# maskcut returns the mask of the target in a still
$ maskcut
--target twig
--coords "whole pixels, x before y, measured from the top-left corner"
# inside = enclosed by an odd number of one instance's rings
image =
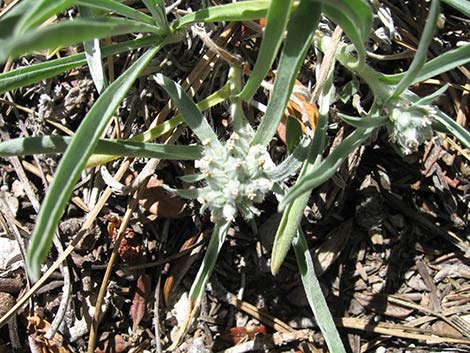
[[[59,267],[64,260],[74,251],[75,247],[79,242],[88,229],[92,226],[94,221],[112,193],[111,189],[107,188],[104,192],[99,201],[87,218],[81,229],[74,238],[71,243],[51,266],[42,276],[30,289],[24,296],[20,298],[17,302],[0,320],[0,327],[2,327],[17,311],[21,309],[24,305],[38,289],[42,287],[48,279]],[[128,160],[122,164],[115,177],[117,179],[121,179],[129,167],[130,161]]]
[[[128,207],[124,215],[118,231],[118,235],[114,245],[113,251],[110,257],[101,285],[97,299],[90,329],[87,353],[94,353],[97,335],[97,331],[100,320],[101,308],[102,303],[107,290],[107,286],[113,270],[114,263],[116,262],[119,255],[119,246],[134,210],[138,204],[140,194],[145,188],[140,188],[135,194]]]
[[[64,318],[68,308],[72,299],[72,294],[71,275],[69,266],[67,263],[61,267],[61,271],[63,275],[64,279],[62,294],[62,296],[59,307],[51,324],[49,329],[44,336],[47,339],[52,340],[59,328]],[[64,253],[64,249],[58,237],[54,237],[54,242],[55,246],[58,251],[59,255]]]
[[[156,352],[158,353],[162,353],[161,337],[160,332],[160,321],[159,308],[160,298],[161,276],[161,272],[159,271],[158,279],[157,284],[155,290],[154,314],[154,317],[153,321],[155,328],[155,338]]]
[[[38,168],[34,165],[24,160],[23,159],[22,164],[23,166],[26,171],[30,172],[36,176],[41,177],[41,172],[39,168]],[[80,197],[76,196],[72,196],[71,201],[78,207],[82,210],[87,213],[91,211],[88,207]],[[46,181],[51,182],[53,178],[52,177],[51,175],[47,174],[44,176],[46,177]]]
[[[316,84],[311,96],[310,103],[315,103],[318,99],[322,89],[327,79],[328,75],[331,65],[335,56],[336,50],[339,44],[343,30],[337,25],[332,36],[330,45],[329,45],[327,50],[324,56],[321,64],[319,77]]]

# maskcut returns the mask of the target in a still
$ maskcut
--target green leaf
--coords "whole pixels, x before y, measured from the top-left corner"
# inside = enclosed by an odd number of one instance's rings
[[[0,45],[3,49],[0,53],[0,62],[5,61],[10,56],[17,57],[23,54],[46,49],[76,44],[81,42],[98,38],[103,38],[121,34],[137,32],[148,32],[159,33],[160,30],[156,27],[130,20],[118,18],[101,18],[94,20],[77,19],[72,21],[65,21],[45,27],[36,29],[19,36],[0,41]]]
[[[298,145],[301,139],[303,134],[302,127],[300,123],[296,118],[289,115],[287,118],[286,125],[286,140],[289,154],[290,153],[292,153]]]
[[[210,144],[214,147],[218,147],[222,148],[222,146],[213,130],[196,105],[182,88],[182,87],[162,74],[157,74],[152,77],[163,88],[175,103],[187,125],[191,128],[203,144]]]
[[[432,0],[431,3],[429,12],[420,40],[417,51],[410,66],[398,84],[393,93],[392,98],[397,98],[411,85],[422,69],[426,60],[428,48],[431,43],[440,11],[439,0]]]
[[[271,273],[277,274],[289,250],[293,238],[300,228],[302,218],[310,196],[311,190],[305,190],[303,194],[299,195],[296,199],[286,206],[279,226],[276,233],[274,240],[271,259]],[[327,79],[319,97],[319,113],[314,137],[309,147],[308,158],[304,164],[297,180],[296,185],[306,175],[316,170],[321,160],[324,147],[326,143],[326,133],[328,126],[330,105],[334,94],[333,85],[333,81],[334,61],[330,68]]]
[[[131,138],[130,141],[142,142],[146,142],[154,140],[162,136],[170,133],[178,126],[184,122],[184,120],[180,113],[172,118],[150,129]],[[198,103],[196,105],[200,111],[205,110],[220,103],[229,97],[230,93],[230,88],[228,83],[219,90],[215,92]],[[87,167],[93,167],[102,164],[104,164],[116,159],[117,157],[101,155],[93,155],[88,162]]]
[[[349,18],[351,23],[355,23],[357,32],[362,41],[362,42],[366,41],[370,33],[373,17],[371,9],[368,3],[368,1],[364,0],[318,0],[325,5],[327,5],[327,9],[325,9],[325,13],[328,14],[328,12],[331,8],[335,8]],[[346,27],[342,29],[346,32]]]
[[[36,1],[37,0],[23,0],[15,5],[11,10],[7,12],[3,12],[1,17],[0,24],[0,39],[3,39],[13,35],[16,27],[17,27],[19,22],[24,18],[25,13],[29,11]]]
[[[264,32],[257,59],[254,67],[249,79],[240,95],[241,98],[247,101],[251,99],[262,82],[275,59],[282,41],[285,29],[289,19],[292,6],[292,0],[272,0],[266,18],[266,23]],[[312,17],[316,18],[316,12],[314,12]]]
[[[87,63],[84,52],[66,57],[49,61],[22,67],[0,74],[0,93],[4,93],[8,91],[35,83],[81,66]],[[108,56],[136,49],[155,45],[160,41],[160,37],[152,35],[147,37],[132,40],[102,48],[102,56]]]
[[[470,61],[470,44],[467,44],[455,49],[447,52],[431,60],[425,64],[413,81],[413,83],[421,82],[428,79],[439,75],[443,73],[454,69],[460,66],[467,65]]]
[[[179,329],[177,336],[172,345],[168,350],[170,351],[175,349],[180,344],[192,321],[197,311],[202,297],[205,292],[206,286],[215,265],[219,253],[221,249],[230,226],[230,222],[224,220],[216,223],[213,230],[203,261],[190,290],[189,299],[190,302],[189,309],[186,319]]]
[[[194,183],[199,182],[205,179],[206,177],[205,175],[201,174],[197,173],[199,174],[191,174],[179,177],[178,178],[182,181],[188,183]]]
[[[268,0],[253,0],[251,1],[245,1],[215,6],[211,7],[187,14],[173,24],[173,27],[177,30],[192,24],[200,22],[206,23],[228,21],[248,21],[262,18],[266,16],[270,3]]]
[[[94,149],[93,154],[98,154],[118,156],[125,156],[143,158],[161,158],[173,160],[194,160],[202,157],[202,149],[198,146],[184,146],[161,144],[147,143],[125,140],[114,140],[100,139]],[[63,153],[72,142],[72,137],[54,136],[41,136],[39,137],[29,137],[13,139],[0,143],[0,157],[4,157],[25,155]]]
[[[165,6],[164,0],[142,0],[144,4],[150,12],[154,21],[159,27],[163,29],[163,33],[168,34],[170,31],[166,15]]]
[[[368,37],[371,29],[372,21],[372,13],[370,8],[366,1],[362,0],[356,0],[348,1],[337,0],[333,1],[322,1],[325,14],[340,26],[352,42],[354,45],[358,54],[358,60],[355,66],[360,66],[365,63],[366,51],[364,44]]]
[[[84,42],[85,53],[89,69],[94,83],[99,94],[106,88],[108,84],[102,63],[101,50],[98,38],[88,41]],[[91,9],[79,5],[80,16],[84,18],[94,18],[94,15]]]
[[[277,182],[281,182],[285,181],[288,177],[295,173],[301,166],[304,160],[308,157],[308,153],[310,148],[310,140],[306,139],[302,139],[291,155],[290,153],[285,160],[284,160],[272,170],[269,173],[269,177],[272,181]]]
[[[338,113],[337,116],[348,124],[355,127],[362,128],[375,127],[379,127],[385,124],[389,121],[388,117],[355,117],[347,115],[342,113]]]
[[[174,189],[165,184],[161,186],[168,192],[175,195],[185,199],[192,200],[196,199],[200,196],[200,192],[201,193],[199,189]]]
[[[439,110],[437,112],[432,118],[446,129],[445,130],[457,138],[467,149],[470,148],[470,132],[459,124],[453,119],[446,114]]]
[[[300,274],[307,298],[317,323],[324,337],[330,352],[339,353],[345,353],[346,351],[339,335],[332,316],[325,299],[319,282],[315,273],[313,261],[303,232],[300,230],[294,238],[292,243],[295,253]]]
[[[73,139],[65,153],[56,171],[54,179],[50,186],[41,208],[28,250],[27,263],[31,277],[35,279],[39,278],[41,264],[47,256],[50,250],[54,233],[65,208],[66,204],[72,193],[74,186],[99,140],[113,114],[141,72],[159,50],[160,46],[149,50],[143,55],[104,91],[92,107],[80,125]]]
[[[468,0],[440,0],[444,3],[452,7],[463,14],[468,17],[470,17],[470,1]]]
[[[314,31],[319,21],[321,13],[321,6],[317,3],[307,0],[303,0],[293,14],[288,27],[288,32],[286,40],[281,56],[279,66],[274,85],[270,101],[269,101],[266,113],[258,128],[251,145],[259,144],[266,146],[270,141],[274,135],[284,113],[285,108],[291,94],[298,72],[312,41]],[[246,87],[250,84],[248,80],[247,85],[242,93],[242,98],[251,97],[251,89]],[[258,80],[255,81],[251,84],[259,84]],[[250,80],[254,77],[252,73]],[[257,62],[261,56],[261,52]]]
[[[28,0],[28,7],[24,10],[26,10],[15,28],[15,35],[20,36],[25,33],[29,30],[38,26],[53,16],[73,6],[76,2],[76,0]]]
[[[412,108],[414,106],[425,105],[429,105],[431,104],[443,94],[446,92],[449,86],[448,84],[445,84],[437,90],[427,96],[421,98],[412,104]]]
[[[82,6],[87,6],[85,7],[100,9],[115,13],[134,20],[151,25],[155,25],[153,18],[131,7],[114,0],[78,0],[77,3]]]
[[[369,138],[375,128],[358,128],[340,143],[326,159],[313,171],[298,179],[296,185],[291,188],[281,202],[278,208],[282,209],[306,192],[319,186],[332,177],[337,170],[350,154],[352,152]]]
[[[291,244],[293,238],[300,228],[301,221],[303,217],[305,208],[308,202],[310,195],[310,191],[308,191],[298,197],[285,208],[278,228],[274,240],[271,258],[271,271],[274,276],[279,272],[281,266],[285,259],[290,248]],[[304,170],[308,167],[305,163],[303,170]]]
[[[412,84],[418,83],[452,70],[460,66],[467,65],[470,61],[470,44],[466,44],[454,49],[446,52],[425,63],[423,67],[413,81]],[[390,85],[398,83],[404,77],[404,73],[399,73],[401,74],[384,75],[382,81]]]

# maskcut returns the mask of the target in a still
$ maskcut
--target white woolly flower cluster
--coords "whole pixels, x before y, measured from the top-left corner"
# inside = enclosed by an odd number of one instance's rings
[[[429,105],[421,106],[413,106],[408,102],[400,100],[390,112],[390,122],[387,126],[390,134],[391,141],[397,144],[403,154],[408,155],[417,152],[420,145],[432,138],[433,132],[431,125],[431,117],[436,109]]]
[[[233,220],[239,211],[245,219],[251,219],[260,212],[254,205],[263,201],[267,193],[271,191],[273,183],[268,176],[273,164],[264,146],[256,145],[250,147],[249,143],[251,134],[247,133],[245,137],[234,132],[223,148],[215,148],[209,143],[205,144],[203,157],[195,162],[195,167],[199,168],[204,176],[207,185],[199,191],[198,201],[202,204],[201,213],[209,208],[213,222],[222,219]]]

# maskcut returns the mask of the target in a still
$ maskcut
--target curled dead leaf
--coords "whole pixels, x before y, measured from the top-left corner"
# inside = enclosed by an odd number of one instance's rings
[[[267,333],[266,327],[262,325],[256,326],[242,326],[230,328],[226,333],[222,334],[221,339],[231,344],[236,345],[240,343],[245,341],[252,340],[259,334],[266,335]]]
[[[174,261],[170,269],[169,274],[165,281],[163,291],[165,304],[169,305],[170,303],[171,295],[172,291],[178,284],[182,278],[197,259],[198,258],[197,254],[192,253],[188,256],[182,257]],[[190,236],[182,245],[179,251],[180,253],[188,249],[195,244],[198,238],[203,238],[200,236]]]
[[[186,204],[181,198],[171,195],[162,188],[163,182],[154,176],[152,176],[148,182],[145,189],[141,194],[139,202],[140,205],[154,216],[153,218],[168,218],[173,219],[181,217],[181,216]]]
[[[296,119],[302,130],[303,134],[306,134],[308,130],[305,124],[308,123],[310,129],[314,130],[315,128],[318,117],[318,109],[315,103],[310,103],[307,96],[301,93],[303,91],[307,91],[307,88],[303,86],[301,82],[297,80],[295,84],[296,89],[295,89],[287,105],[285,114],[277,129],[278,136],[285,145],[287,145],[287,124],[289,117]]]
[[[43,353],[71,353],[70,349],[64,344],[64,340],[62,336],[58,333],[54,335],[53,339],[49,340],[43,336],[47,333],[50,328],[50,323],[42,318],[35,314],[35,315],[27,317],[28,325],[28,333],[32,340],[40,346],[41,346]]]
[[[130,315],[132,319],[133,323],[134,332],[144,316],[146,312],[148,300],[150,296],[151,288],[151,284],[150,277],[145,274],[139,276],[136,287],[130,310]]]

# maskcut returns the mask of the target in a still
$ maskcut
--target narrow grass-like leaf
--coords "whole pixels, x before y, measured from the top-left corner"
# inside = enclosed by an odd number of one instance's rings
[[[0,62],[5,61],[9,56],[16,57],[29,52],[62,46],[77,44],[81,42],[97,38],[103,38],[115,35],[137,32],[148,32],[159,33],[160,31],[157,27],[130,20],[119,18],[101,18],[98,20],[92,20],[78,19],[71,21],[65,21],[45,27],[36,29],[26,33],[20,36],[0,41],[0,45],[3,49],[0,53]]]
[[[85,6],[89,8],[95,8],[105,10],[109,12],[113,12],[116,14],[121,15],[130,19],[136,20],[136,21],[148,24],[153,25],[155,24],[154,20],[149,16],[129,6],[123,4],[118,1],[114,0],[78,0],[77,3],[82,6]]]
[[[302,127],[301,123],[294,117],[289,115],[287,118],[286,123],[286,141],[289,154],[290,153],[292,153],[298,145],[301,139],[303,134]]]
[[[470,43],[444,53],[425,63],[423,67],[413,81],[412,84],[418,83],[452,70],[460,66],[467,65],[470,61]],[[397,84],[404,77],[404,73],[399,73],[401,74],[384,75],[382,81],[389,84]]]
[[[0,74],[0,93],[4,93],[10,90],[26,86],[57,75],[81,66],[86,64],[86,58],[84,52],[66,57],[49,61],[22,67]],[[102,56],[109,56],[139,48],[143,48],[154,45],[162,39],[158,36],[153,35],[146,37],[132,40],[102,48]]]
[[[358,56],[357,62],[353,65],[357,66],[361,66],[365,63],[366,55],[366,50],[364,44],[366,38],[364,38],[364,33],[360,31],[361,26],[358,26],[354,19],[347,15],[350,14],[342,11],[326,3],[323,6],[323,10],[325,14],[340,26],[354,45],[356,49]],[[368,21],[370,29],[371,22],[372,21]],[[370,15],[370,20],[372,19],[372,15]]]
[[[238,2],[220,5],[211,7],[187,14],[173,24],[173,27],[177,30],[197,22],[209,23],[210,22],[235,21],[245,21],[259,19],[266,16],[270,3],[268,0],[247,0],[249,1]]]
[[[373,14],[367,0],[320,0],[320,2],[327,6],[325,12],[328,16],[328,11],[334,8],[338,11],[334,13],[340,12],[351,20],[347,22],[356,23],[356,30],[363,43],[368,37],[371,29]],[[346,32],[347,28],[342,28]]]
[[[106,88],[108,84],[102,63],[101,51],[100,44],[98,39],[94,39],[89,41],[84,42],[84,48],[89,70],[98,93],[100,93]],[[84,18],[93,18],[94,16],[93,11],[89,8],[83,6],[79,6],[80,16]]]
[[[470,1],[468,0],[440,0],[444,3],[452,7],[466,16],[470,18]]]
[[[178,126],[184,122],[184,120],[180,113],[172,118],[150,129],[131,138],[130,141],[143,142],[148,142],[170,133]],[[197,108],[201,111],[205,110],[220,103],[229,97],[230,93],[230,88],[228,84],[222,87],[222,88],[196,104]],[[98,165],[104,164],[116,159],[118,157],[102,155],[92,155],[87,164],[87,168],[94,167]]]
[[[315,273],[313,261],[303,232],[300,230],[294,238],[292,243],[295,253],[300,274],[307,298],[317,323],[324,337],[330,352],[339,353],[345,353],[346,351],[339,335],[332,316],[325,299],[319,282]]]
[[[180,113],[172,118],[132,138],[133,141],[137,141],[146,142],[156,139],[161,136],[170,132],[180,124],[185,121]],[[230,95],[230,87],[228,83],[220,89],[199,102],[196,105],[199,111],[203,111],[208,109],[222,102],[227,99]]]
[[[223,148],[215,133],[212,129],[209,124],[196,105],[184,91],[181,86],[165,76],[161,74],[157,74],[153,76],[156,82],[164,89],[174,102],[178,108],[182,116],[186,123],[193,131],[203,144],[212,144],[213,146]]]
[[[347,65],[353,69],[361,68],[365,62],[366,51],[364,44],[368,37],[370,32],[373,18],[371,9],[366,0],[353,0],[349,1],[341,0],[320,0],[319,2],[323,4],[323,9],[324,13],[341,27],[349,38],[353,43],[358,57]]]
[[[436,27],[436,23],[440,12],[439,0],[431,0],[430,9],[416,53],[412,62],[409,68],[395,89],[392,97],[397,98],[411,85],[422,69],[426,60],[428,48],[433,38],[433,35]]]
[[[240,95],[241,98],[247,101],[251,99],[262,82],[275,59],[282,41],[285,29],[289,20],[292,4],[292,0],[272,0],[266,17],[266,23],[264,32],[257,59],[254,67],[249,79]],[[315,11],[312,16],[316,16]]]
[[[149,10],[151,14],[155,24],[162,28],[164,33],[167,34],[171,31],[170,30],[167,19],[165,9],[165,4],[163,0],[141,0],[144,4]]]
[[[413,83],[421,82],[432,77],[439,75],[443,73],[454,69],[460,66],[468,64],[470,61],[470,44],[467,44],[455,49],[447,52],[433,59],[426,63],[422,69],[413,81]]]
[[[310,195],[310,191],[307,191],[298,197],[284,209],[282,217],[274,239],[271,258],[271,271],[274,276],[279,272],[280,268],[286,257],[291,245],[292,239],[299,230],[300,224],[303,217],[305,208],[308,202]],[[307,169],[307,164],[304,164],[303,170]]]
[[[258,128],[251,145],[259,144],[266,146],[270,141],[274,135],[284,113],[285,108],[290,96],[299,70],[305,57],[307,51],[311,44],[314,32],[318,24],[321,13],[321,4],[307,0],[303,0],[293,14],[288,27],[288,32],[285,44],[283,48],[271,98],[268,104],[266,113]],[[250,81],[253,77],[253,73],[242,94],[242,98],[250,97],[254,91],[247,87]],[[256,79],[251,84],[258,84],[261,82]],[[258,76],[261,80],[265,77]],[[258,60],[259,62],[261,55],[261,51]]]
[[[184,182],[189,183],[194,183],[199,182],[207,178],[205,177],[207,176],[197,173],[199,174],[191,174],[179,177],[177,178]]]
[[[358,128],[340,143],[328,157],[312,172],[308,173],[297,181],[296,185],[291,188],[281,202],[278,208],[283,209],[290,203],[307,191],[319,186],[332,177],[337,170],[348,157],[349,154],[366,141],[374,130],[374,128]]]
[[[168,192],[175,195],[185,199],[192,200],[196,199],[200,196],[200,192],[201,193],[199,189],[174,189],[165,184],[161,186]]]
[[[202,149],[200,146],[185,146],[162,144],[147,143],[124,140],[114,140],[100,139],[97,144],[93,152],[95,154],[136,157],[141,158],[161,158],[175,160],[194,160],[202,157]],[[54,136],[41,136],[39,137],[29,137],[12,139],[0,143],[0,157],[24,155],[44,154],[63,153],[72,141],[72,137]]]
[[[379,127],[383,125],[389,121],[388,117],[356,117],[347,115],[342,113],[338,113],[337,116],[348,124],[352,126],[361,128],[374,127]]]
[[[1,16],[0,25],[0,39],[4,39],[8,37],[13,35],[15,30],[20,22],[24,17],[25,13],[29,11],[36,1],[37,0],[23,0],[15,5],[15,6],[6,12],[3,11],[0,15]]]
[[[15,28],[15,33],[18,37],[25,33],[29,30],[38,26],[51,17],[69,8],[75,4],[77,0],[29,0],[27,9]]]
[[[190,290],[189,299],[189,311],[184,322],[180,327],[176,338],[169,349],[170,351],[175,349],[180,344],[190,325],[196,313],[200,303],[200,301],[205,291],[206,286],[214,267],[219,253],[221,249],[230,226],[230,222],[223,220],[225,221],[220,221],[215,224],[203,261]]]
[[[32,278],[39,278],[41,264],[47,256],[50,250],[53,236],[60,218],[71,195],[73,188],[110,119],[130,88],[141,72],[159,50],[160,46],[148,50],[115,81],[105,90],[92,107],[80,125],[71,143],[65,153],[56,171],[54,179],[43,202],[29,247],[27,261],[29,271]]]
[[[446,114],[439,110],[438,110],[436,114],[432,118],[446,129],[445,130],[457,138],[467,149],[470,148],[470,132],[459,124],[456,121]]]
[[[303,139],[294,150],[293,153],[288,155],[287,158],[278,165],[272,170],[268,173],[271,180],[275,182],[280,182],[284,181],[301,167],[302,163],[306,160],[310,147],[310,140],[306,139]]]
[[[447,90],[449,86],[448,84],[445,84],[437,90],[429,95],[421,98],[412,104],[412,106],[426,105],[430,105],[431,104],[438,98],[447,91]]]
[[[271,259],[271,273],[277,274],[289,250],[293,238],[300,228],[302,218],[310,196],[311,190],[306,190],[303,194],[298,196],[292,203],[287,205],[283,213],[281,221],[276,233],[274,240]],[[327,79],[319,97],[319,113],[314,137],[309,147],[309,152],[308,157],[303,166],[296,183],[305,175],[314,172],[321,161],[324,148],[326,141],[326,134],[329,118],[329,110],[333,95],[333,79],[334,61],[331,66]]]

